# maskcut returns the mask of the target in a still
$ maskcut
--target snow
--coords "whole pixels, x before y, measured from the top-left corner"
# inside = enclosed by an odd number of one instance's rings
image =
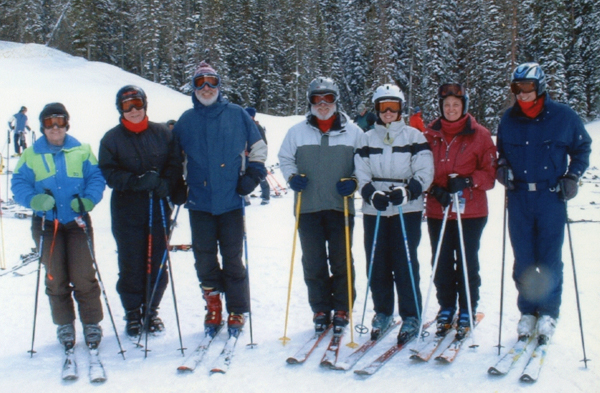
[[[34,356],[30,357],[36,277],[34,264],[24,267],[24,277],[9,275],[0,277],[0,377],[3,392],[43,391],[86,392],[176,392],[193,390],[203,392],[328,391],[332,392],[455,391],[513,392],[517,391],[600,392],[600,375],[593,361],[584,369],[568,237],[563,248],[565,267],[562,314],[539,381],[531,387],[518,381],[519,370],[513,370],[505,377],[488,377],[487,370],[497,359],[502,256],[503,189],[499,186],[489,192],[490,217],[483,235],[480,254],[482,282],[479,311],[487,315],[475,332],[476,349],[463,349],[454,364],[414,363],[405,349],[371,378],[362,379],[352,373],[321,369],[318,364],[325,342],[303,366],[289,366],[284,360],[299,348],[312,332],[311,313],[302,276],[300,244],[296,248],[287,329],[288,344],[284,347],[279,339],[284,333],[294,226],[292,192],[271,200],[270,205],[260,206],[258,198],[246,209],[248,228],[248,259],[252,298],[252,337],[257,346],[249,348],[250,330],[248,326],[240,339],[228,374],[209,376],[210,365],[216,358],[224,340],[224,334],[214,342],[211,350],[193,374],[179,375],[175,370],[182,361],[170,287],[162,301],[161,314],[168,330],[162,337],[150,337],[148,358],[125,337],[123,312],[115,287],[118,274],[116,248],[110,229],[109,189],[93,213],[97,260],[127,359],[122,359],[106,307],[101,352],[109,381],[94,387],[87,380],[87,360],[79,323],[76,351],[80,374],[79,381],[65,383],[59,378],[63,355],[57,342],[46,296],[40,289]],[[71,116],[71,134],[97,149],[102,135],[117,123],[118,117],[114,102],[117,90],[128,83],[142,86],[149,98],[149,119],[162,122],[176,118],[192,105],[189,97],[106,64],[86,61],[37,44],[19,44],[0,41],[0,119],[7,121],[23,105],[28,107],[29,123],[39,136],[38,114],[46,103],[57,101],[64,103]],[[571,224],[588,359],[599,360],[600,356],[600,336],[595,333],[600,320],[597,303],[600,299],[600,281],[598,229],[600,217],[600,179],[583,184],[577,198],[570,203],[569,215],[574,219],[596,220]],[[204,308],[191,252],[171,253],[183,342],[189,353],[201,339]],[[34,244],[30,234],[30,222],[4,214],[2,221],[2,255],[8,268],[18,263],[20,254],[27,253]],[[511,276],[512,252],[507,242],[502,343],[507,348],[514,342],[519,315],[516,305],[516,292]],[[356,221],[353,250],[357,275],[357,298],[353,316],[354,324],[362,322],[366,288],[365,254],[363,246],[362,216],[359,212]],[[302,117],[277,117],[258,114],[257,118],[266,128],[270,148],[269,165],[276,164],[278,149],[288,128]],[[429,286],[431,252],[425,222],[419,253],[422,292],[425,299]],[[600,175],[599,140],[600,122],[586,125],[594,140],[591,169],[586,176]],[[190,243],[190,234],[187,211],[182,208],[172,244]],[[393,332],[358,363],[360,367],[384,351],[396,338]],[[347,331],[343,344],[366,341],[367,336]],[[437,310],[433,291],[425,318],[432,319]],[[4,174],[0,178],[1,195],[5,200],[7,180]],[[369,298],[364,323],[370,325],[372,306]],[[3,155],[14,152],[12,143],[1,148]],[[341,357],[353,351],[344,344]],[[16,166],[16,158],[10,158],[10,168]],[[277,179],[284,185],[280,172],[276,170]]]

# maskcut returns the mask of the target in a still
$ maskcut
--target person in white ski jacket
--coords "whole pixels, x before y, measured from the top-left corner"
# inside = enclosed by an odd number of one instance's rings
[[[403,324],[398,338],[398,342],[405,342],[417,334],[420,322],[421,298],[419,287],[419,267],[417,251],[421,236],[421,224],[424,205],[422,192],[428,188],[433,180],[434,168],[432,154],[426,139],[420,131],[405,124],[401,114],[405,96],[396,85],[386,84],[377,89],[373,98],[378,119],[374,128],[362,135],[355,157],[356,174],[363,201],[364,244],[367,257],[367,274],[371,271],[370,283],[375,311],[373,322],[372,338],[375,339],[392,324],[394,307],[394,285],[398,293],[398,305]],[[371,255],[377,223],[378,227],[376,251],[372,262]],[[404,241],[405,236],[409,243],[411,274]],[[406,233],[403,233],[400,210],[405,223]]]

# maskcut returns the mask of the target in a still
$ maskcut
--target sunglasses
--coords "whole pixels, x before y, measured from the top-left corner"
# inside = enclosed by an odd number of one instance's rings
[[[466,91],[462,85],[457,83],[451,83],[447,84],[444,84],[439,87],[438,93],[438,97],[443,99],[449,96],[462,97],[466,96]]]
[[[326,93],[328,94],[316,94],[309,96],[309,100],[312,105],[317,105],[323,102],[328,103],[326,104],[331,104],[336,102],[336,97],[335,95],[331,93]]]
[[[520,82],[512,82],[511,85],[511,91],[516,95],[520,94],[521,93],[530,93],[534,91],[536,91],[536,83],[533,81],[524,81]]]
[[[144,108],[144,100],[140,97],[132,97],[134,98],[124,99],[121,103],[121,108],[124,113],[129,112],[135,108],[135,109],[140,110]]]
[[[43,127],[47,129],[50,129],[56,126],[59,128],[64,128],[68,125],[68,121],[65,115],[52,115],[48,117],[47,117],[42,120]]]
[[[211,88],[218,88],[220,85],[220,77],[215,75],[200,75],[195,77],[193,81],[194,87],[195,89],[199,90],[203,88],[207,85]]]
[[[401,103],[400,101],[392,100],[385,100],[387,101],[382,101],[376,102],[375,107],[377,111],[377,112],[382,113],[389,111],[393,113],[399,113],[401,109]]]

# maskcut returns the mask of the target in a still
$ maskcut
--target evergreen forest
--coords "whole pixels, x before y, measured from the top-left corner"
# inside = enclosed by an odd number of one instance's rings
[[[396,83],[406,95],[407,108],[421,107],[427,122],[438,116],[437,88],[442,82],[457,81],[467,85],[470,97],[470,112],[494,133],[503,111],[513,103],[508,84],[513,70],[521,62],[537,61],[546,72],[549,91],[553,99],[569,104],[586,121],[600,118],[600,0],[186,0],[0,0],[0,40],[47,45],[73,55],[111,64],[155,82],[189,93],[189,82],[198,61],[208,60],[223,78],[223,91],[232,102],[245,106],[255,106],[259,112],[275,115],[303,114],[306,110],[306,86],[316,76],[331,76],[340,86],[342,109],[353,116],[358,103],[370,104],[372,93],[382,83]]]

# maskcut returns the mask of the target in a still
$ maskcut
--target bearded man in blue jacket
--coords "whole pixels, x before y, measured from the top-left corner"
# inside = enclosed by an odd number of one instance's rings
[[[186,111],[176,123],[173,132],[179,150],[187,156],[187,182],[189,190],[186,206],[189,210],[195,266],[207,308],[205,327],[209,329],[220,326],[222,319],[221,293],[225,295],[228,328],[241,329],[244,324],[244,313],[248,312],[250,307],[248,275],[242,260],[244,228],[243,207],[243,196],[250,194],[266,175],[265,161],[267,154],[267,147],[252,119],[243,108],[228,101],[221,93],[221,78],[209,64],[203,61],[196,69],[192,82],[194,92],[192,96],[193,108]],[[219,248],[222,260],[220,265],[217,254]]]

